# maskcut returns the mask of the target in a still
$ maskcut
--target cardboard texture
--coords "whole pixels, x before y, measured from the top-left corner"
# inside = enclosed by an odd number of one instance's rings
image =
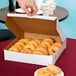
[[[53,17],[46,17],[48,18],[41,16],[35,16],[31,18],[28,17],[22,14],[17,14],[11,13],[13,14],[9,13],[6,19],[6,25],[11,31],[12,32],[16,35],[16,39],[11,42],[5,49],[4,53],[5,55],[5,59],[8,60],[21,62],[28,63],[36,64],[41,65],[55,64],[56,61],[59,57],[63,51],[66,47],[66,38],[63,32],[62,33],[62,29],[58,27],[60,26],[57,25],[59,25],[57,21],[57,18]],[[27,54],[19,53],[15,52],[7,51],[9,47],[10,47],[16,42],[20,39],[23,38],[28,38],[37,39],[41,39],[48,38],[48,37],[52,38],[56,41],[60,42],[61,41],[63,42],[63,46],[55,55],[51,56],[47,56],[37,55]],[[60,31],[57,30],[61,30],[61,34],[60,32],[59,34]]]
[[[38,34],[49,35],[54,35],[59,36],[57,31],[56,30],[56,20],[52,21],[43,19],[31,19],[27,18],[15,17],[7,17],[6,22],[6,26],[17,36],[15,37],[22,38],[24,36],[24,32],[34,33]],[[10,27],[10,25],[11,25],[11,26]]]

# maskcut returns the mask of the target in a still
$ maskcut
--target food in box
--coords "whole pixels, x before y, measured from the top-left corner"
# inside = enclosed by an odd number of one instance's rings
[[[28,16],[24,14],[8,13],[6,20],[6,25],[11,31],[13,33],[16,35],[16,39],[15,39],[7,46],[6,47],[4,51],[4,56],[5,60],[7,60],[19,62],[28,63],[42,65],[55,64],[55,63],[59,57],[66,47],[66,38],[64,33],[56,17],[52,17],[46,16],[48,17],[44,16],[40,16],[36,15],[37,16],[28,17]],[[34,54],[30,54],[31,52],[32,51],[28,50],[23,51],[22,48],[24,45],[25,44],[21,43],[25,41],[23,40],[27,41],[27,44],[30,44],[28,43],[32,44],[31,46],[35,45],[34,46],[36,47],[39,49],[36,49],[35,47],[36,50],[38,50],[38,53],[35,51],[31,53],[36,53]],[[41,52],[43,52],[42,48],[41,48],[38,48],[38,47],[39,46],[41,47],[40,44],[43,44],[47,44],[43,46],[48,47],[46,46],[51,47],[47,50],[53,50],[55,52],[56,50],[56,53],[51,52],[51,55],[47,54],[49,55],[35,55],[37,54],[41,54],[39,53],[45,54]],[[8,49],[10,49],[14,46],[17,48],[13,48],[13,50],[8,51]],[[53,42],[53,43],[47,40],[47,38],[51,38],[48,40],[52,40]],[[38,46],[37,46],[37,41],[40,41],[40,43]],[[24,52],[24,53],[18,52],[18,50],[16,49],[18,49],[23,52]],[[25,50],[28,46],[29,45],[25,45],[25,46]],[[29,54],[25,53],[26,52],[24,51],[29,51]],[[53,44],[49,46],[50,43],[51,43]],[[36,42],[33,41],[36,40]],[[34,49],[33,47],[33,51]]]
[[[21,39],[13,45],[11,45],[13,46],[9,48],[8,51],[19,52],[29,54],[43,55],[52,55],[56,53],[62,46],[62,42],[54,42],[56,41],[50,38],[47,38],[42,40],[34,39]]]

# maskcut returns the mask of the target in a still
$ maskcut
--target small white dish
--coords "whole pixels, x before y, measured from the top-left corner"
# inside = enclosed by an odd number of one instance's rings
[[[37,76],[37,72],[41,69],[45,69],[46,67],[42,68],[41,68],[37,70],[34,72],[34,76]],[[64,72],[61,72],[61,74],[53,75],[56,76],[64,76]]]
[[[26,13],[23,9],[19,8],[14,10],[16,11],[14,12],[21,13]],[[37,15],[42,14],[43,14],[43,11],[42,10],[38,10]]]

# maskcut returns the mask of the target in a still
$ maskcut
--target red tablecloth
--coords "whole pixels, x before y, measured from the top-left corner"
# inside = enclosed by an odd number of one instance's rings
[[[33,76],[35,70],[41,67],[44,67],[42,66],[30,64],[20,63],[16,62],[6,61],[4,59],[3,50],[6,45],[10,42],[12,41],[10,40],[2,42],[0,44],[0,76]],[[65,74],[65,76],[76,76],[76,72],[75,74],[76,70],[76,58],[75,60],[76,54],[76,40],[71,39],[67,39],[67,48],[66,49],[61,56],[57,62],[56,65],[62,68]]]

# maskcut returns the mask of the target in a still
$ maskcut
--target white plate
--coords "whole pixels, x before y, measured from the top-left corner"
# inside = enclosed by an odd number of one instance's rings
[[[46,67],[42,68],[41,68],[37,70],[34,72],[34,76],[37,76],[37,72],[41,69],[45,69]],[[64,72],[61,72],[61,74],[53,75],[56,76],[64,76]]]
[[[14,12],[21,13],[25,13],[25,11],[23,9],[19,8],[14,10],[16,11]],[[42,14],[43,14],[43,11],[42,10],[38,10],[37,15]]]

